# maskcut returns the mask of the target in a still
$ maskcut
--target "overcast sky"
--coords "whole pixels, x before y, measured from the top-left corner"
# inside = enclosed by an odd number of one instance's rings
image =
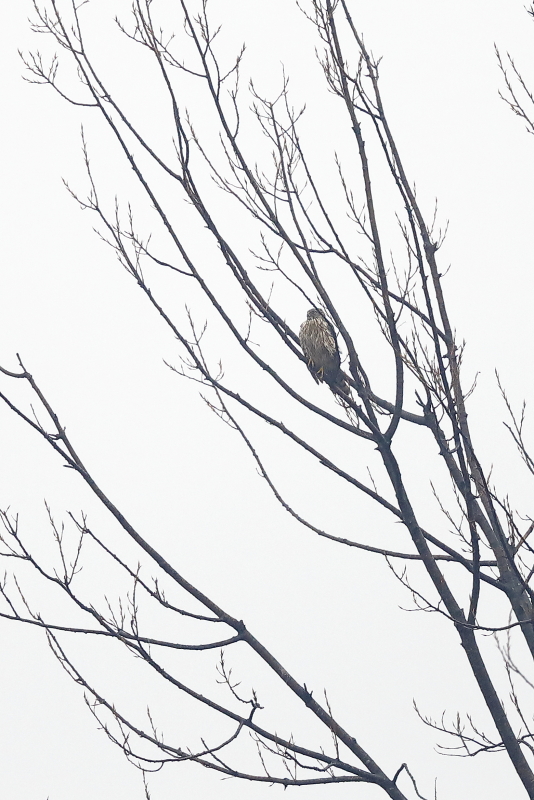
[[[4,11],[0,40],[2,82],[0,364],[15,371],[17,352],[60,414],[82,458],[112,499],[164,556],[267,643],[285,665],[320,696],[325,686],[334,709],[361,735],[363,745],[392,771],[407,760],[431,797],[436,774],[440,798],[508,798],[515,778],[501,756],[451,761],[435,754],[433,737],[411,710],[412,698],[432,717],[472,710],[487,721],[464,670],[461,649],[449,627],[431,615],[405,612],[412,602],[377,556],[347,551],[314,538],[277,506],[239,440],[200,400],[198,386],[175,376],[163,363],[180,364],[177,344],[92,228],[95,222],[67,193],[61,179],[84,188],[79,123],[84,124],[105,202],[138,200],[131,178],[107,132],[90,114],[55,97],[51,89],[24,83],[17,49],[49,51],[51,45],[28,30],[31,3],[21,0]],[[465,384],[479,375],[469,417],[486,465],[526,514],[531,492],[501,424],[504,414],[493,372],[498,370],[515,404],[532,395],[533,323],[532,319],[534,140],[497,95],[502,86],[493,46],[510,52],[534,88],[534,25],[520,0],[449,0],[448,4],[422,0],[351,0],[355,23],[381,65],[382,94],[405,163],[428,217],[437,197],[440,226],[450,223],[440,265],[450,267],[445,286],[458,339],[466,339]],[[3,795],[10,800],[81,800],[143,797],[140,775],[106,739],[84,706],[82,694],[54,660],[39,632],[0,621],[3,645],[0,663],[0,766]],[[229,55],[247,41],[246,68],[262,91],[276,91],[285,64],[295,106],[309,105],[308,139],[332,137],[320,112],[324,88],[315,82],[313,35],[292,0],[212,0],[213,8],[224,24],[220,47]],[[137,558],[73,473],[6,409],[1,408],[0,506],[20,515],[21,529],[39,549],[48,535],[44,498],[59,521],[83,508],[99,531]],[[291,480],[292,499],[340,536],[350,530],[368,534],[392,522],[338,489],[316,466],[301,474],[302,460],[279,437],[251,422],[251,428],[282,485]],[[113,8],[127,18],[129,2],[91,0],[93,18],[100,15],[103,27],[89,30],[95,57],[129,108],[136,107],[151,136],[165,142],[149,73],[122,65],[108,39]],[[151,780],[153,800],[176,798],[263,798],[282,789],[228,780],[190,765],[174,765]],[[94,656],[92,641],[74,644],[76,655],[91,664],[91,674],[117,698],[133,697],[136,712],[161,698],[142,672],[110,648]],[[182,745],[198,745],[194,708],[168,706],[160,711]],[[336,787],[294,790],[319,800],[331,796],[374,798],[379,794],[369,787]],[[32,604],[59,614],[64,607],[27,577]],[[172,284],[157,275],[154,280],[178,314],[196,298],[173,294]],[[97,596],[114,594],[113,573],[90,572]],[[257,681],[276,709],[285,710],[274,683],[259,670]],[[285,734],[307,731],[307,718],[290,710]],[[296,330],[307,309],[287,307],[288,323]],[[21,388],[2,380],[2,389],[28,405]],[[248,687],[254,666],[247,657],[239,666]],[[139,223],[150,233],[151,215],[139,205]],[[260,377],[252,390],[268,397],[268,384]],[[207,688],[216,676],[204,665],[201,678]],[[302,386],[315,389],[301,364]],[[228,354],[228,368],[238,373],[240,363]],[[194,678],[196,666],[187,662],[181,668]],[[380,584],[384,602],[371,602]],[[202,119],[195,96],[189,103]]]

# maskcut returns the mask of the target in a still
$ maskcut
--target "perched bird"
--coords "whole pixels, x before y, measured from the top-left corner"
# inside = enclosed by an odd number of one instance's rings
[[[312,307],[307,313],[307,320],[300,326],[299,338],[303,353],[306,358],[308,368],[317,383],[326,382],[333,391],[348,395],[350,391],[347,379],[340,367],[340,354],[334,329],[321,310]]]

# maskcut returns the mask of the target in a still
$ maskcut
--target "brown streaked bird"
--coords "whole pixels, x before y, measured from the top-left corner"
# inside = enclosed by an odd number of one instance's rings
[[[317,383],[326,382],[332,391],[344,394],[350,394],[350,389],[347,379],[340,367],[340,356],[335,332],[333,327],[321,310],[312,307],[307,313],[307,320],[300,326],[299,338],[303,353],[306,358],[308,368]]]

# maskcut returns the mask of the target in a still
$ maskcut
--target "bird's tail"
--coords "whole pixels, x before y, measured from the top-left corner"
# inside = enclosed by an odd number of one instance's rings
[[[337,377],[331,388],[335,392],[339,394],[345,395],[350,397],[351,393],[349,381],[347,375],[340,369]]]

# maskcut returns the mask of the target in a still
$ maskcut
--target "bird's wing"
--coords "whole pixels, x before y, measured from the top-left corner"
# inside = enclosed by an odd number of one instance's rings
[[[340,365],[340,356],[335,331],[331,323],[325,318],[323,323],[325,332],[324,342],[330,356],[334,358],[338,366]]]

